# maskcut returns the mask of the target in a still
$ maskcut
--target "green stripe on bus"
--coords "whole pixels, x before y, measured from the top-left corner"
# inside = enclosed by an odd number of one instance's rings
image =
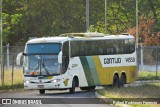
[[[100,85],[99,77],[96,69],[96,66],[92,57],[93,56],[88,56],[86,57],[91,71],[92,75],[92,76],[94,80],[95,85]]]
[[[95,85],[94,82],[90,68],[87,60],[85,56],[81,56],[80,58],[84,71],[85,75],[87,80],[88,86],[94,86]]]

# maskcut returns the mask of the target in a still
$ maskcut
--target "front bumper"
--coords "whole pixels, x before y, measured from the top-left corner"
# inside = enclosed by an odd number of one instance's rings
[[[60,82],[56,82],[58,83],[24,83],[24,89],[61,89],[62,88],[60,84]]]

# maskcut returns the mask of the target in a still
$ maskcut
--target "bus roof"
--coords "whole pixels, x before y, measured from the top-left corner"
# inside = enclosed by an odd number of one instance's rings
[[[64,36],[69,37],[67,36],[76,37],[104,37],[105,35],[106,34],[95,32],[89,32],[85,33],[68,33],[62,34],[59,36],[63,36],[66,37]]]
[[[68,40],[68,37],[61,37],[58,36],[54,37],[44,37],[40,38],[32,39],[27,42],[27,44],[38,43],[51,43],[55,42],[58,43],[62,43]]]
[[[102,33],[67,33],[65,34],[61,34],[60,36],[50,37],[45,37],[32,39],[27,42],[27,44],[38,43],[62,43],[66,41],[82,40],[97,40],[112,39],[129,39],[134,38],[133,36],[129,34],[113,35],[106,35]]]

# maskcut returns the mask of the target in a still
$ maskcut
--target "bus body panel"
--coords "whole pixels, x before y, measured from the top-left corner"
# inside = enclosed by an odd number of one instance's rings
[[[82,63],[81,62],[79,57],[74,57],[70,59],[69,67],[67,67],[71,70],[70,71],[66,71],[70,73],[68,74],[72,76],[72,78],[75,76],[77,76],[79,80],[79,86],[83,87],[88,86],[87,80],[86,79],[85,74]]]
[[[127,78],[126,79],[126,83],[131,83],[135,81],[136,77],[136,62],[135,57],[133,57],[136,53],[134,52],[133,54],[129,55],[123,55],[115,56],[111,55],[95,56],[85,56],[75,57],[71,58],[70,63],[69,69],[70,67],[71,71],[70,69],[70,75],[72,75],[76,74],[76,75],[79,79],[79,86],[82,87],[90,86],[105,85],[111,85],[113,82],[113,78],[115,73],[118,73],[119,78],[120,78],[122,73],[125,73]],[[124,61],[119,62],[120,63],[113,66],[111,65],[113,64],[105,65],[106,64],[104,61],[106,57],[109,58],[114,58],[119,57],[119,58]],[[129,60],[126,58],[133,58],[131,61],[131,59]],[[117,62],[118,63],[118,60]]]

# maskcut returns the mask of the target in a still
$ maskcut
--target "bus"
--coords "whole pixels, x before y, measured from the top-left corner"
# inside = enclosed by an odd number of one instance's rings
[[[44,94],[46,90],[60,90],[69,89],[69,93],[74,93],[76,87],[80,87],[81,90],[93,90],[97,86],[102,86],[111,85],[117,87],[122,87],[126,84],[134,82],[136,79],[136,58],[135,39],[132,35],[128,34],[114,35],[108,35],[101,33],[90,32],[88,33],[71,33],[61,34],[60,36],[52,37],[45,37],[33,39],[28,41],[25,46],[24,52],[19,53],[17,56],[17,65],[22,64],[21,59],[23,59],[24,85],[24,89],[34,89],[39,90],[39,94]]]

